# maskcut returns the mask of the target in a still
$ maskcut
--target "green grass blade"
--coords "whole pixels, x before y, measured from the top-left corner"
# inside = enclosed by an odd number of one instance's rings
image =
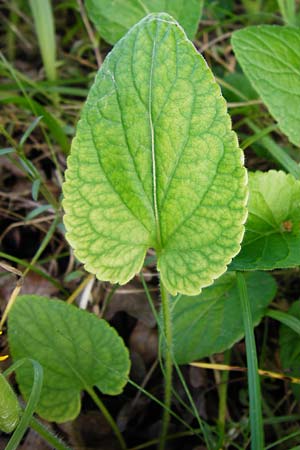
[[[299,336],[300,334],[300,320],[293,316],[287,313],[280,311],[270,309],[266,311],[266,316],[276,320],[287,326],[297,333]]]
[[[240,296],[243,317],[245,336],[247,358],[248,376],[248,382],[250,406],[250,416],[251,438],[251,450],[264,450],[264,438],[262,414],[262,407],[260,386],[260,382],[258,372],[258,366],[255,341],[251,312],[248,296],[246,284],[244,276],[241,272],[237,272],[237,280]]]
[[[299,164],[291,158],[289,154],[278,145],[271,137],[267,136],[262,136],[260,140],[261,145],[267,150],[278,163],[297,179],[300,179],[300,168]],[[252,121],[246,120],[247,125],[256,133],[260,133],[264,130],[259,129]]]
[[[52,81],[56,79],[56,47],[54,25],[52,9],[51,4],[49,0],[29,0],[29,2],[34,20],[34,23],[38,39],[40,49],[46,74],[47,78]]]

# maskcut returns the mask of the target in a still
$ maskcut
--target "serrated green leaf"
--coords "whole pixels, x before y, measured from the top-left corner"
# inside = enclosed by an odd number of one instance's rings
[[[175,18],[185,30],[186,33],[191,40],[195,37],[202,12],[203,4],[203,0],[190,0],[187,2],[184,0],[116,0],[112,2],[111,0],[85,0],[85,4],[87,12],[90,18],[94,23],[101,36],[110,44],[114,44],[125,35],[128,30],[145,16],[151,13],[157,13],[164,12],[169,14]]]
[[[246,74],[268,108],[273,117],[277,120],[280,128],[294,144],[300,146],[300,34],[299,29],[285,26],[268,25],[248,27],[238,31],[233,34],[232,39],[233,48],[238,60]]]
[[[286,268],[298,266],[300,262],[300,182],[292,176],[281,171],[272,170],[266,173],[258,172],[250,174],[249,181],[250,194],[248,207],[249,213],[246,225],[246,231],[241,251],[231,264],[231,268],[235,270],[269,270],[277,268]]]
[[[279,339],[280,349],[280,358],[283,368],[288,371],[288,375],[293,376],[299,378],[300,368],[300,338],[299,334],[287,326],[282,324],[280,327],[280,335]],[[300,320],[300,301],[295,301],[292,305],[289,310],[289,315],[296,318]],[[293,392],[299,401],[300,399],[300,386],[293,384],[292,387]]]
[[[226,266],[239,250],[246,213],[245,204],[247,195],[245,170],[242,165],[242,156],[226,110],[225,102],[209,68],[175,21],[166,14],[148,16],[133,28],[115,47],[105,61],[90,92],[79,123],[68,162],[64,192],[66,235],[79,260],[85,263],[86,270],[95,274],[100,279],[122,284],[128,282],[141,268],[148,248],[156,249],[161,279],[171,294],[179,292],[189,295],[196,294],[226,270]]]
[[[37,410],[40,416],[50,421],[62,422],[74,419],[79,414],[81,401],[80,397],[81,391],[88,387],[96,386],[105,394],[116,395],[120,393],[127,381],[130,363],[127,350],[122,340],[115,331],[106,321],[99,319],[94,315],[58,300],[53,300],[45,297],[24,295],[18,298],[9,315],[9,329],[8,336],[11,353],[14,360],[26,357],[36,360],[41,364],[44,370],[44,382],[40,399]],[[30,363],[26,363],[16,370],[17,379],[22,393],[26,400],[31,392],[33,371]]]
[[[174,356],[178,364],[185,364],[225,350],[229,348],[244,336],[244,330],[240,300],[240,296],[236,281],[235,273],[227,273],[218,279],[213,285],[205,288],[199,296],[182,296],[175,303],[172,315],[174,340],[173,349]],[[268,274],[263,272],[247,273],[246,278],[249,300],[251,306],[253,321],[256,326],[260,322],[268,305],[276,295],[276,281]]]

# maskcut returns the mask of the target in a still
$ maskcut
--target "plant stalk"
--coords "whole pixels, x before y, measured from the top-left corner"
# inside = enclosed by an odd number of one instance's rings
[[[164,450],[166,442],[168,429],[170,421],[170,413],[172,390],[172,373],[173,369],[172,358],[172,326],[171,315],[170,300],[168,292],[161,280],[160,284],[160,288],[162,307],[163,322],[163,326],[165,338],[165,344],[166,348],[165,355],[165,386],[164,403],[166,408],[164,410],[162,420],[162,426],[160,440],[158,448],[160,450]]]
[[[90,396],[94,402],[99,408],[105,418],[110,425],[113,431],[119,442],[120,446],[122,450],[127,450],[127,446],[123,437],[115,421],[104,404],[101,400],[97,395],[93,388],[87,387],[86,385],[85,389],[86,391]]]
[[[30,427],[36,431],[43,439],[55,449],[58,450],[71,450],[71,448],[66,444],[57,436],[51,432],[48,428],[33,417],[32,416],[30,423]]]
[[[248,386],[249,392],[250,414],[251,444],[251,450],[264,450],[264,436],[262,414],[262,409],[260,383],[258,372],[258,366],[256,348],[251,310],[247,290],[246,281],[242,272],[238,272],[236,273],[241,305],[245,335],[248,373]]]
[[[221,373],[221,382],[218,389],[219,401],[218,427],[219,431],[219,448],[223,448],[225,433],[226,425],[227,403],[227,395],[228,387],[229,371],[225,371]],[[231,351],[227,350],[224,354],[224,365],[230,365],[230,359]]]

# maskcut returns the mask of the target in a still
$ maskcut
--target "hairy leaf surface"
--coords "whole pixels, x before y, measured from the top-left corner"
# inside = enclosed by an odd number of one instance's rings
[[[105,321],[99,319],[94,315],[58,300],[53,300],[45,297],[25,295],[18,298],[9,315],[9,342],[12,356],[15,361],[25,357],[31,358],[39,362],[44,370],[44,381],[41,396],[37,410],[40,416],[50,421],[62,422],[73,419],[79,414],[81,402],[81,391],[88,387],[96,386],[105,394],[116,395],[120,393],[127,381],[130,363],[127,349],[115,330]],[[22,393],[26,400],[31,392],[33,375],[31,363],[25,363],[16,370],[17,379]]]
[[[231,268],[237,270],[269,270],[277,268],[286,268],[298,266],[300,263],[300,181],[296,180],[293,176],[280,171],[272,170],[266,173],[258,172],[250,174],[249,181],[250,194],[248,207],[249,211],[248,219],[246,225],[246,231],[244,239],[242,243],[242,249],[238,256],[232,261]]]
[[[110,0],[85,0],[86,9],[90,18],[94,23],[100,34],[108,43],[114,44],[137,22],[150,13],[166,12],[175,18],[182,25],[191,41],[195,36],[202,11],[203,4],[203,0],[189,0],[188,2],[184,0]]]
[[[300,34],[299,29],[286,26],[265,25],[261,26],[252,26],[238,31],[233,34],[232,41],[234,51],[244,71],[278,123],[281,130],[289,137],[290,141],[296,145],[300,146]]]
[[[65,223],[69,242],[75,249],[76,256],[85,264],[86,269],[101,279],[124,284],[140,271],[148,248],[156,249],[161,279],[171,293],[195,294],[224,272],[228,263],[239,250],[246,213],[245,204],[247,195],[245,170],[242,164],[242,156],[226,110],[226,104],[209,68],[175,21],[167,14],[149,15],[133,28],[115,47],[105,61],[90,92],[79,123],[68,162],[64,192]]]
[[[172,315],[174,340],[173,349],[175,359],[180,364],[185,364],[210,355],[221,352],[229,348],[244,336],[244,330],[239,291],[237,286],[235,273],[227,273],[214,282],[213,286],[206,287],[199,296],[182,296],[175,302]],[[262,318],[267,307],[276,294],[276,282],[269,274],[262,272],[246,274],[247,287],[254,325],[258,324]]]

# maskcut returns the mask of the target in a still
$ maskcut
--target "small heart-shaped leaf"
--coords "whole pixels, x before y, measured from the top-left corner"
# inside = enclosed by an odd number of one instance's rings
[[[242,155],[226,109],[226,104],[209,68],[175,20],[165,13],[148,16],[131,29],[118,43],[102,65],[82,113],[68,162],[64,192],[66,235],[78,258],[85,263],[85,267],[100,279],[125,284],[141,269],[147,250],[152,247],[156,250],[161,279],[170,293],[196,294],[226,270],[226,266],[239,251],[246,214],[245,202],[247,197],[246,178]]]
[[[296,180],[293,176],[280,171],[272,170],[266,173],[258,172],[250,174],[249,181],[250,192],[248,210],[249,208],[249,214],[246,226],[246,232],[242,245],[242,249],[238,256],[232,261],[231,268],[235,270],[269,270],[277,268],[285,268],[294,267],[300,265],[300,181]]]
[[[81,401],[80,396],[81,391],[88,387],[96,386],[105,394],[116,395],[120,393],[127,382],[130,364],[127,350],[122,340],[115,331],[106,321],[99,319],[94,315],[59,300],[55,300],[44,297],[24,295],[18,298],[9,315],[9,330],[8,335],[10,348],[14,361],[26,357],[36,360],[41,364],[44,370],[44,382],[37,410],[40,416],[50,421],[63,422],[73,419],[79,414]],[[22,394],[27,399],[31,391],[33,373],[31,363],[25,363],[16,370],[17,378]]]

